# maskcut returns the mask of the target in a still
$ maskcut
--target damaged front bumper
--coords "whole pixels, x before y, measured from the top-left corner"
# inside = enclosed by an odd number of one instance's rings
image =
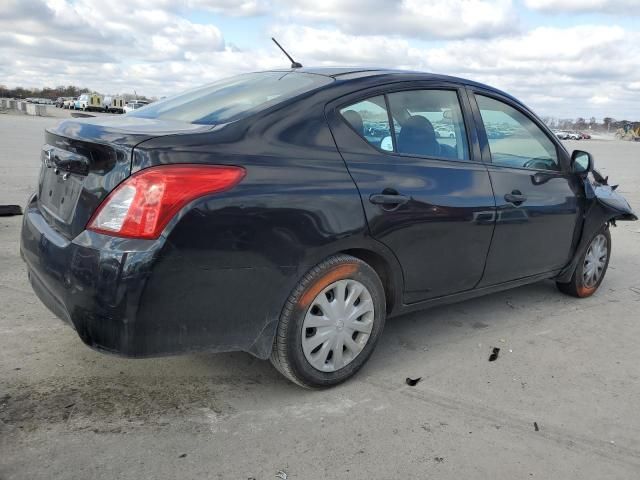
[[[578,263],[596,232],[604,225],[608,223],[613,224],[617,221],[634,221],[639,219],[625,198],[617,192],[617,185],[612,186],[608,184],[608,179],[604,177],[594,169],[592,177],[584,176],[584,190],[586,202],[581,238],[571,262],[564,268],[556,278],[558,282],[564,283],[570,281]]]

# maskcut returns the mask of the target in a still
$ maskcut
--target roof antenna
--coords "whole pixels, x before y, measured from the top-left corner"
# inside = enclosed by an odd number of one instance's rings
[[[287,57],[291,62],[291,68],[294,69],[299,68],[303,68],[302,64],[299,63],[293,60],[293,59],[278,42],[273,36],[272,40],[280,49]]]

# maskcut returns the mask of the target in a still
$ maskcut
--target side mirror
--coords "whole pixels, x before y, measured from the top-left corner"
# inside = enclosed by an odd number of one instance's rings
[[[571,172],[578,174],[583,175],[593,170],[593,159],[590,153],[583,151],[578,150],[574,150],[572,154],[571,161]]]

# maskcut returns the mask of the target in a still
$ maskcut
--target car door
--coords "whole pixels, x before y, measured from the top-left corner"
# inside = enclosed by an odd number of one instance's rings
[[[401,263],[404,279],[404,303],[411,303],[474,288],[481,278],[493,230],[495,205],[487,168],[481,161],[475,130],[471,127],[468,102],[464,88],[455,84],[411,83],[368,90],[344,97],[329,105],[326,112],[337,145],[359,190],[371,235],[391,249]],[[434,125],[439,126],[441,131],[454,132],[445,136],[437,135]]]
[[[499,94],[478,89],[469,89],[470,101],[478,127],[478,134],[484,158],[487,163],[496,199],[496,224],[483,278],[479,286],[486,286],[554,271],[563,267],[569,260],[573,250],[580,211],[578,198],[579,186],[574,175],[569,173],[568,159],[564,150],[537,118],[516,102]]]

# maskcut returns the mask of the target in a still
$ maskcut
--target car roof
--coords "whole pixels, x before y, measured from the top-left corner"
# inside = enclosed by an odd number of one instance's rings
[[[471,80],[459,77],[412,70],[393,69],[376,67],[304,67],[295,69],[278,69],[270,71],[285,72],[296,72],[326,76],[344,82],[357,80],[375,77],[379,77],[383,80],[393,81],[395,78],[399,81],[422,80],[430,80],[459,83],[485,89],[502,95],[521,103],[511,95],[494,87]]]

